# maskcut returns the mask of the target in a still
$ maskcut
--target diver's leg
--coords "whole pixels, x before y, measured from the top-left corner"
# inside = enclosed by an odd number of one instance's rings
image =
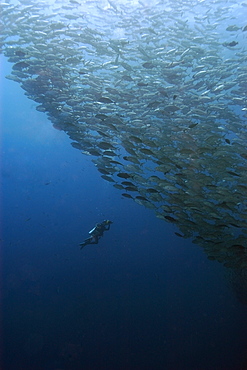
[[[79,249],[81,249],[86,246],[86,245],[91,244],[91,238],[88,238],[84,240],[85,241],[79,244],[81,248]]]
[[[90,244],[98,244],[98,239],[100,238],[96,235],[93,235],[91,238]]]

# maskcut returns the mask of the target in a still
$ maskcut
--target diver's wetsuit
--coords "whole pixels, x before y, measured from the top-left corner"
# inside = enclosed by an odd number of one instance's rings
[[[108,220],[105,220],[101,223],[97,223],[93,229],[89,232],[90,236],[90,237],[84,240],[84,242],[80,243],[81,249],[87,245],[90,244],[98,244],[98,242],[99,238],[103,236],[104,231],[106,231],[110,229],[110,224],[111,226],[112,221]]]

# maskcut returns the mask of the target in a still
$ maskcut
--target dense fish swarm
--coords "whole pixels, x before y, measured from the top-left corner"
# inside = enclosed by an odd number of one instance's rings
[[[11,74],[7,78],[19,82],[27,97],[37,102],[37,110],[46,113],[55,128],[64,130],[73,141],[74,147],[91,156],[103,179],[110,182],[122,191],[122,195],[154,210],[158,217],[175,224],[178,228],[177,236],[192,237],[194,242],[204,247],[209,259],[216,260],[231,268],[247,268],[246,220],[247,193],[246,110],[246,88],[247,84],[246,45],[247,28],[245,17],[247,3],[234,0],[132,0],[90,1],[82,0],[52,1],[28,0],[6,1],[0,3],[1,15],[1,51],[13,65]]]

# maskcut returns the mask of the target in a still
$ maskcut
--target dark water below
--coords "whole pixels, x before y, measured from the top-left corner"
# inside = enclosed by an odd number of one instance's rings
[[[237,300],[233,292],[228,289],[224,268],[218,263],[209,261],[200,247],[175,235],[176,227],[156,218],[153,212],[128,199],[122,198],[120,192],[102,179],[90,159],[72,147],[65,133],[54,129],[44,115],[36,111],[34,103],[26,98],[17,84],[11,81],[2,80],[2,161],[1,192],[2,226],[1,253],[2,287],[1,291],[2,309],[2,369],[18,370],[113,369],[192,369],[247,369],[247,332],[246,307]],[[107,217],[114,222],[110,231],[106,232],[98,245],[86,247],[80,251],[78,244],[86,238],[90,229]]]

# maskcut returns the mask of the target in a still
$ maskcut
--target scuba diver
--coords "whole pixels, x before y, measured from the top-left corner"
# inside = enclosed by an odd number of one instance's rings
[[[110,229],[110,226],[113,222],[109,220],[104,220],[103,222],[99,223],[96,224],[94,228],[90,231],[89,230],[90,237],[86,239],[81,243],[79,245],[81,246],[80,250],[81,249],[87,245],[90,244],[98,244],[99,239],[103,236],[104,231],[106,231]]]

